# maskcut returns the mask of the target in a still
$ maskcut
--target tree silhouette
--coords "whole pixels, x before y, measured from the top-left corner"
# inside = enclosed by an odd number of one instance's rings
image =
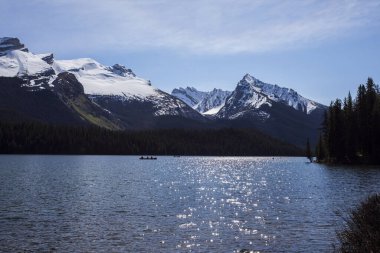
[[[356,99],[353,101],[350,93],[344,98],[343,103],[338,99],[330,104],[330,106],[326,112],[321,128],[322,132],[321,137],[316,148],[317,160],[332,163],[355,163],[380,164],[380,158],[378,154],[380,153],[380,94],[378,86],[373,82],[372,78],[368,78],[366,85],[361,84],[358,88]]]

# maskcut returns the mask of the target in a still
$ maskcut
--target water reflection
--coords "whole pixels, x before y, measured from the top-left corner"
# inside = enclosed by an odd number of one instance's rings
[[[155,161],[141,161],[134,157],[108,156],[2,156],[0,162],[0,251],[56,251],[60,252],[75,251],[111,251],[115,252],[136,251],[172,252],[207,251],[238,252],[243,249],[259,252],[314,252],[329,251],[334,240],[334,232],[340,221],[335,210],[346,210],[368,194],[380,188],[380,169],[337,168],[305,163],[304,158],[279,158],[183,157],[179,158],[161,157]]]

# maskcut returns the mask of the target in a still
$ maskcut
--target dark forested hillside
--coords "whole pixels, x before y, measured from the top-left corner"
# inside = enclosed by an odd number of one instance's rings
[[[219,155],[264,156],[293,156],[302,155],[302,151],[296,147],[269,137],[256,130],[250,129],[200,129],[196,130],[182,129],[149,130],[139,131],[113,131],[102,128],[92,127],[57,126],[34,123],[2,123],[0,125],[0,153],[55,154],[101,154],[148,155]]]
[[[339,99],[332,103],[325,115],[321,135],[316,150],[317,160],[334,163],[353,163],[380,164],[380,94],[379,87],[375,85],[372,79],[368,78],[366,85],[359,85],[356,99],[352,100],[350,92],[343,102]]]

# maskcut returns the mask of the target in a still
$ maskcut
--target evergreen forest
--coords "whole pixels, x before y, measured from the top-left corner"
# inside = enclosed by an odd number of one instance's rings
[[[114,131],[97,127],[75,126],[64,126],[32,122],[22,123],[10,123],[0,122],[0,153],[7,154],[96,154],[119,155],[201,155],[224,156],[301,156],[304,152],[299,148],[270,137],[254,129],[233,129],[229,128],[215,129],[165,129],[133,131]]]
[[[316,153],[317,161],[329,163],[356,164],[380,164],[380,94],[379,87],[373,82],[372,78],[368,78],[367,83],[363,84],[358,87],[357,95],[354,100],[350,93],[342,100],[338,99],[331,103],[325,114],[321,129],[321,133],[319,139],[316,149]]]

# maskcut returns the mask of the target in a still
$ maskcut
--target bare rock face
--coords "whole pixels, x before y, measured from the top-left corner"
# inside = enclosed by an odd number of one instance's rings
[[[41,59],[50,65],[52,65],[54,61],[54,55],[52,54],[47,54],[47,55],[42,57]]]
[[[65,72],[58,74],[58,77],[54,80],[53,85],[54,85],[54,89],[57,93],[62,94],[66,97],[71,98],[73,98],[84,94],[84,89],[81,83],[76,79],[75,75],[72,74],[67,72]]]
[[[0,55],[1,55],[10,50],[19,50],[26,51],[27,53],[28,49],[26,48],[25,48],[24,44],[20,43],[20,41],[18,38],[4,37],[5,38],[0,38]]]
[[[129,69],[124,66],[119,64],[116,64],[111,67],[109,67],[109,70],[114,73],[121,76],[126,77],[136,77],[136,76],[131,69]]]

